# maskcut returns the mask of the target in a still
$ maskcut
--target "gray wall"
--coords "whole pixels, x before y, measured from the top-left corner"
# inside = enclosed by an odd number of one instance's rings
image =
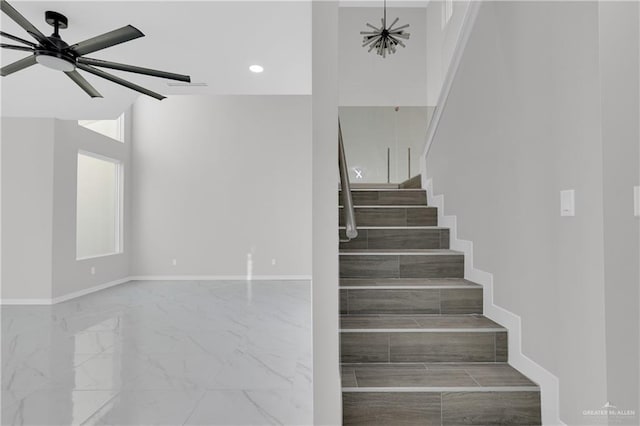
[[[51,298],[52,268],[52,223],[54,126],[54,119],[34,119],[2,118],[1,149],[2,173],[1,177],[2,211],[2,256],[1,295],[2,299],[47,299]]]
[[[133,216],[130,236],[133,249],[131,274],[135,276],[223,276],[246,277],[250,269],[253,276],[311,276],[311,100],[310,96],[175,96],[159,102],[141,97],[133,107],[132,199]]]
[[[130,224],[130,163],[131,141],[127,137],[124,144],[79,126],[76,121],[68,121],[56,120],[55,125],[54,171],[53,180],[54,193],[53,202],[53,298],[58,297],[124,278],[129,275],[129,242],[127,238]],[[124,216],[123,220],[124,230],[123,253],[90,259],[76,260],[76,211],[77,189],[77,156],[79,149],[122,161],[124,169]],[[95,274],[91,274],[91,267],[95,267]]]
[[[464,19],[470,4],[471,0],[453,0],[453,13],[449,22],[444,27],[442,24],[443,10],[445,2],[441,0],[429,0],[427,7],[426,61],[427,66],[426,79],[427,105],[433,107],[437,105],[445,77],[448,71],[464,24]]]
[[[338,425],[342,422],[339,344],[338,235],[335,231],[338,227],[338,216],[336,206],[338,191],[337,145],[338,137],[336,122],[338,111],[338,1],[313,1],[312,6],[312,25],[313,81],[312,112],[313,117],[312,134],[312,203],[313,209],[312,232],[312,293],[314,418],[314,425]]]
[[[600,96],[598,3],[487,2],[483,5],[463,58],[427,160],[427,175],[434,179],[435,194],[445,194],[446,214],[457,214],[459,237],[474,242],[474,267],[493,273],[496,304],[522,317],[522,347],[524,354],[557,376],[560,382],[560,415],[569,424],[588,424],[600,420],[582,416],[583,410],[598,409],[607,401],[607,370],[605,326],[604,246],[603,181],[607,168],[603,160]],[[560,217],[559,192],[565,189],[576,189],[576,217]],[[621,194],[631,194],[631,187],[615,188]]]
[[[88,151],[123,161],[126,175],[129,164],[130,146],[78,126],[76,121],[66,121],[50,119],[2,118],[2,299],[38,299],[43,302],[113,281],[125,278],[129,275],[128,248],[125,238],[123,254],[76,261],[76,220],[77,156],[78,150]],[[124,222],[125,232],[129,221],[129,200],[128,185],[125,178]],[[95,267],[95,274],[91,274],[91,267]]]
[[[638,360],[640,356],[638,348],[638,304],[640,276],[638,259],[640,255],[638,238],[640,234],[639,219],[633,216],[632,188],[640,182],[638,175],[640,169],[639,94],[639,8],[637,2],[600,2],[599,15],[602,126],[604,213],[604,250],[607,362],[607,384],[608,400],[621,409],[638,409]],[[626,424],[639,424],[640,411],[635,419],[627,419]],[[615,419],[615,423],[621,423],[620,419]]]

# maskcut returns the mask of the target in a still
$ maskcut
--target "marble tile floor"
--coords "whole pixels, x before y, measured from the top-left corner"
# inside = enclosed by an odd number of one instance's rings
[[[305,425],[312,423],[312,353],[310,283],[305,281],[140,281],[125,284],[52,306],[2,306],[1,311],[2,328],[1,415],[2,425]]]

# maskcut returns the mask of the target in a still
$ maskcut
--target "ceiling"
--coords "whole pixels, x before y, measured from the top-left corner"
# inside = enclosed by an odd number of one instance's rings
[[[165,95],[198,94],[311,94],[311,4],[307,1],[258,1],[170,2],[146,1],[140,2],[118,1],[45,1],[37,2],[9,1],[13,6],[45,34],[50,34],[53,28],[44,22],[44,12],[49,9],[62,13],[69,18],[69,28],[61,31],[62,38],[70,44],[131,24],[141,30],[147,36],[88,55],[95,58],[190,75],[194,83],[207,83],[207,87],[170,87],[167,80],[112,70],[107,71]],[[105,98],[91,99],[65,75],[38,64],[0,79],[2,116],[21,117],[53,117],[65,119],[97,119],[116,118],[140,96],[135,92],[82,71],[83,75]],[[2,31],[28,39],[29,35],[2,13]],[[25,57],[25,53],[3,49],[0,62],[5,65]],[[253,64],[261,64],[265,70],[262,74],[251,73],[248,68]]]

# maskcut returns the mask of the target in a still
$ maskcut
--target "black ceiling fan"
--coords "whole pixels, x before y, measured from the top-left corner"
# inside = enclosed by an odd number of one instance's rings
[[[45,12],[45,21],[54,27],[54,33],[48,37],[41,32],[5,0],[1,0],[1,10],[34,38],[38,43],[30,42],[19,37],[0,31],[0,35],[23,45],[16,45],[1,43],[2,48],[31,52],[30,56],[3,67],[0,70],[1,76],[6,76],[29,67],[37,63],[56,70],[62,71],[88,94],[93,98],[102,96],[76,69],[82,70],[162,101],[164,96],[94,67],[101,67],[181,81],[190,82],[189,76],[85,57],[85,55],[122,43],[130,41],[144,36],[142,32],[130,25],[106,33],[72,45],[67,44],[59,35],[59,30],[68,27],[68,20],[64,15],[51,11]]]

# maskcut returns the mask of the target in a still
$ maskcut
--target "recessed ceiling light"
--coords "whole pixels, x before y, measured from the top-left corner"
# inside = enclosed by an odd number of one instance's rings
[[[252,65],[249,67],[250,71],[251,71],[255,73],[261,73],[265,70],[264,69],[262,66],[258,65]]]

